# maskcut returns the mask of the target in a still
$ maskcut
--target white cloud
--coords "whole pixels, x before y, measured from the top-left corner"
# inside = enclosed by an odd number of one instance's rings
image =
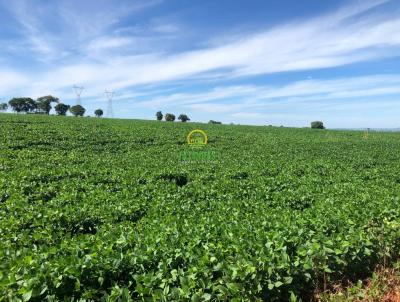
[[[125,37],[100,37],[89,42],[88,46],[85,48],[87,48],[87,52],[96,51],[107,49],[110,49],[124,47],[132,43],[132,39]]]
[[[400,92],[400,75],[394,74],[374,75],[342,78],[331,80],[318,79],[297,81],[284,85],[266,85],[219,86],[202,92],[184,93],[174,93],[158,94],[145,101],[132,103],[131,108],[144,108],[154,110],[176,110],[200,117],[204,121],[210,119],[217,119],[227,122],[233,121],[241,123],[285,125],[292,126],[307,126],[310,121],[316,119],[321,119],[328,122],[330,127],[344,127],[349,125],[363,127],[379,122],[381,126],[394,127],[399,126],[392,118],[383,123],[373,113],[378,111],[388,117],[400,113],[400,109],[396,109]]]
[[[332,67],[379,58],[397,56],[400,45],[400,22],[397,15],[388,15],[386,20],[373,16],[365,16],[362,21],[348,19],[356,16],[373,6],[369,5],[347,12],[343,16],[336,13],[323,18],[289,24],[249,36],[242,37],[236,41],[226,45],[184,52],[176,54],[153,53],[148,60],[139,61],[136,56],[120,55],[108,56],[99,64],[92,63],[91,67],[93,76],[85,79],[89,82],[97,82],[106,79],[119,89],[127,88],[132,86],[193,77],[197,75],[224,69],[229,77],[245,76],[289,71]],[[80,65],[75,65],[75,73],[80,73]],[[113,70],[112,77],[107,76],[111,66]],[[86,63],[82,69],[88,68]]]
[[[24,86],[29,85],[30,79],[25,76],[22,74],[12,71],[14,70],[0,69],[0,91],[2,91],[4,95],[5,94],[10,93],[14,91],[19,89],[20,86]]]
[[[160,25],[156,25],[152,28],[153,30],[153,31],[161,33],[175,33],[179,31],[180,29],[180,27],[178,25],[174,24],[158,24]]]
[[[209,113],[252,114],[258,109],[281,108],[298,103],[399,94],[399,76],[373,76],[332,80],[310,80],[291,83],[282,86],[224,85],[198,93],[182,93],[170,92],[152,96],[149,100],[134,92],[146,85],[156,85],[181,81],[215,81],[288,71],[308,70],[341,66],[348,64],[398,56],[400,48],[400,23],[399,12],[374,12],[375,7],[388,1],[363,1],[359,4],[347,5],[336,12],[307,20],[301,20],[248,34],[237,34],[231,39],[211,37],[212,44],[202,48],[186,45],[187,51],[169,51],[161,37],[184,30],[184,26],[178,26],[170,20],[153,22],[146,28],[120,26],[120,20],[135,13],[139,10],[160,2],[123,1],[121,5],[114,5],[109,1],[102,0],[95,3],[91,1],[79,4],[74,1],[57,1],[44,6],[41,11],[35,11],[32,4],[23,0],[21,5],[12,5],[11,9],[25,36],[24,42],[29,43],[46,65],[40,70],[17,68],[0,73],[0,77],[7,77],[6,84],[0,84],[0,92],[10,94],[22,91],[37,96],[53,92],[61,97],[73,97],[71,86],[75,83],[86,86],[84,97],[99,97],[105,88],[125,92],[143,100],[131,106],[147,108],[156,108],[162,106],[175,106]],[[51,19],[42,20],[41,16],[48,16],[50,12],[55,12]],[[143,37],[143,30],[153,34]],[[222,103],[229,100],[229,106]]]
[[[244,119],[242,118],[246,119],[261,118],[265,118],[265,115],[257,112],[239,112],[229,115],[235,118]]]
[[[30,1],[26,0],[12,1],[0,0],[0,4],[7,10],[14,19],[18,25],[16,28],[19,33],[24,36],[24,43],[30,44],[30,50],[35,52],[34,59],[47,63],[56,63],[60,65],[65,57],[60,55],[60,53],[69,54],[76,56],[77,52],[85,51],[86,45],[92,43],[90,50],[96,47],[114,47],[114,48],[126,46],[127,39],[116,37],[108,37],[107,32],[123,18],[155,5],[159,4],[163,0],[150,0],[146,1],[132,0],[123,0],[119,1],[117,6],[112,0],[88,0],[84,1],[72,0],[67,1],[61,0],[57,0],[49,2]],[[109,39],[101,39],[104,36]]]
[[[98,36],[103,35],[106,30],[115,25],[123,18],[137,13],[152,6],[160,4],[163,0],[148,0],[144,1],[136,0],[119,0],[117,5],[113,0],[87,0],[83,1],[77,0],[70,0],[68,1],[58,1],[57,11],[63,20],[81,40]]]
[[[173,104],[176,106],[185,106],[199,109],[203,108],[207,111],[217,111],[219,107],[222,110],[229,111],[240,108],[253,108],[281,106],[288,104],[307,102],[321,101],[340,100],[380,96],[385,96],[396,95],[400,93],[400,75],[395,74],[393,75],[376,75],[342,78],[330,80],[323,80],[321,79],[297,81],[284,85],[262,86],[264,85],[219,86],[209,90],[196,93],[173,93],[157,95],[145,101],[135,103],[135,106],[140,106],[152,108]],[[230,104],[228,105],[217,103],[225,100]],[[213,106],[217,106],[215,110]]]

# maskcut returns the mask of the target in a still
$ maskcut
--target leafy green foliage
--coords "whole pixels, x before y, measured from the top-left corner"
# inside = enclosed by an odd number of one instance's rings
[[[28,113],[26,112],[31,112],[35,110],[37,106],[36,102],[32,99],[27,97],[22,97],[18,98],[14,98],[9,101],[9,104],[13,111],[17,112],[18,113],[23,112]]]
[[[319,121],[314,121],[312,122],[311,123],[311,128],[314,129],[325,129],[324,124],[323,126],[323,122]]]
[[[159,111],[156,113],[156,117],[158,121],[161,121],[163,119],[163,115],[161,111]]]
[[[67,105],[62,103],[58,103],[55,107],[55,112],[56,110],[57,115],[65,116],[67,112],[70,108],[70,105]]]
[[[77,116],[83,116],[85,112],[86,111],[84,107],[80,105],[77,105],[70,107],[69,110],[71,113],[72,114],[76,117]]]
[[[345,279],[356,280],[372,272],[377,263],[388,263],[399,256],[400,240],[400,133],[375,133],[365,140],[360,132],[326,131],[272,127],[257,127],[100,119],[80,119],[46,116],[0,114],[0,261],[0,296],[5,301],[289,301],[307,301],[316,288]],[[180,161],[180,152],[186,150],[186,136],[194,127],[204,129],[210,140],[205,148],[221,152],[220,161],[185,164]]]
[[[101,109],[96,109],[94,113],[96,116],[97,117],[101,117],[103,114],[103,110]]]
[[[178,120],[182,121],[180,122],[185,122],[190,121],[190,118],[185,114],[180,114],[178,118]]]
[[[47,96],[43,96],[38,98],[36,102],[36,109],[40,112],[42,112],[46,114],[49,114],[50,111],[52,107],[51,108],[51,103],[53,102],[58,103],[59,101],[60,100],[56,97],[49,95]]]
[[[6,103],[0,103],[0,111],[6,111],[8,108],[8,104]]]
[[[173,121],[171,122],[175,121],[175,115],[170,113],[166,113],[165,116],[165,121]]]

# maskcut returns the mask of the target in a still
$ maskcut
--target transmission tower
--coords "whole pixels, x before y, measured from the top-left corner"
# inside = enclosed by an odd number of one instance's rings
[[[109,91],[105,90],[105,95],[108,101],[107,111],[106,116],[109,118],[113,118],[114,116],[113,111],[112,100],[115,93],[114,91]]]
[[[81,96],[82,91],[83,93],[84,88],[83,86],[79,86],[75,85],[74,84],[73,89],[76,95],[76,105],[82,105],[80,96]]]

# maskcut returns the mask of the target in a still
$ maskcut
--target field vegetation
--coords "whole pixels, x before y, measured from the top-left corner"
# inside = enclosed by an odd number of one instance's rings
[[[65,117],[34,115],[0,114],[0,301],[300,301],[308,301],[318,293],[334,290],[333,285],[351,283],[370,277],[377,266],[389,267],[399,257],[400,239],[400,133],[370,133],[366,139],[361,132],[245,126]],[[206,149],[220,153],[218,161],[182,162],[179,155],[190,147],[186,144],[186,135],[195,128],[204,130],[209,138]]]

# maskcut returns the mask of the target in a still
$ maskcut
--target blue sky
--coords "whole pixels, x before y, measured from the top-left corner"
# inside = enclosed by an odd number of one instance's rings
[[[211,119],[229,123],[265,125],[306,126],[313,120],[322,120],[328,128],[347,127],[400,127],[400,2],[396,0],[325,0],[282,0],[278,1],[256,0],[141,0],[87,0],[83,1],[67,0],[42,1],[36,0],[0,1],[0,97],[5,101],[15,96],[37,97],[50,94],[57,96],[65,103],[75,104],[72,85],[83,85],[82,102],[90,115],[98,107],[106,110],[107,106],[104,89],[114,90],[114,116],[122,118],[153,119],[156,111],[188,114],[192,120],[206,122]]]

